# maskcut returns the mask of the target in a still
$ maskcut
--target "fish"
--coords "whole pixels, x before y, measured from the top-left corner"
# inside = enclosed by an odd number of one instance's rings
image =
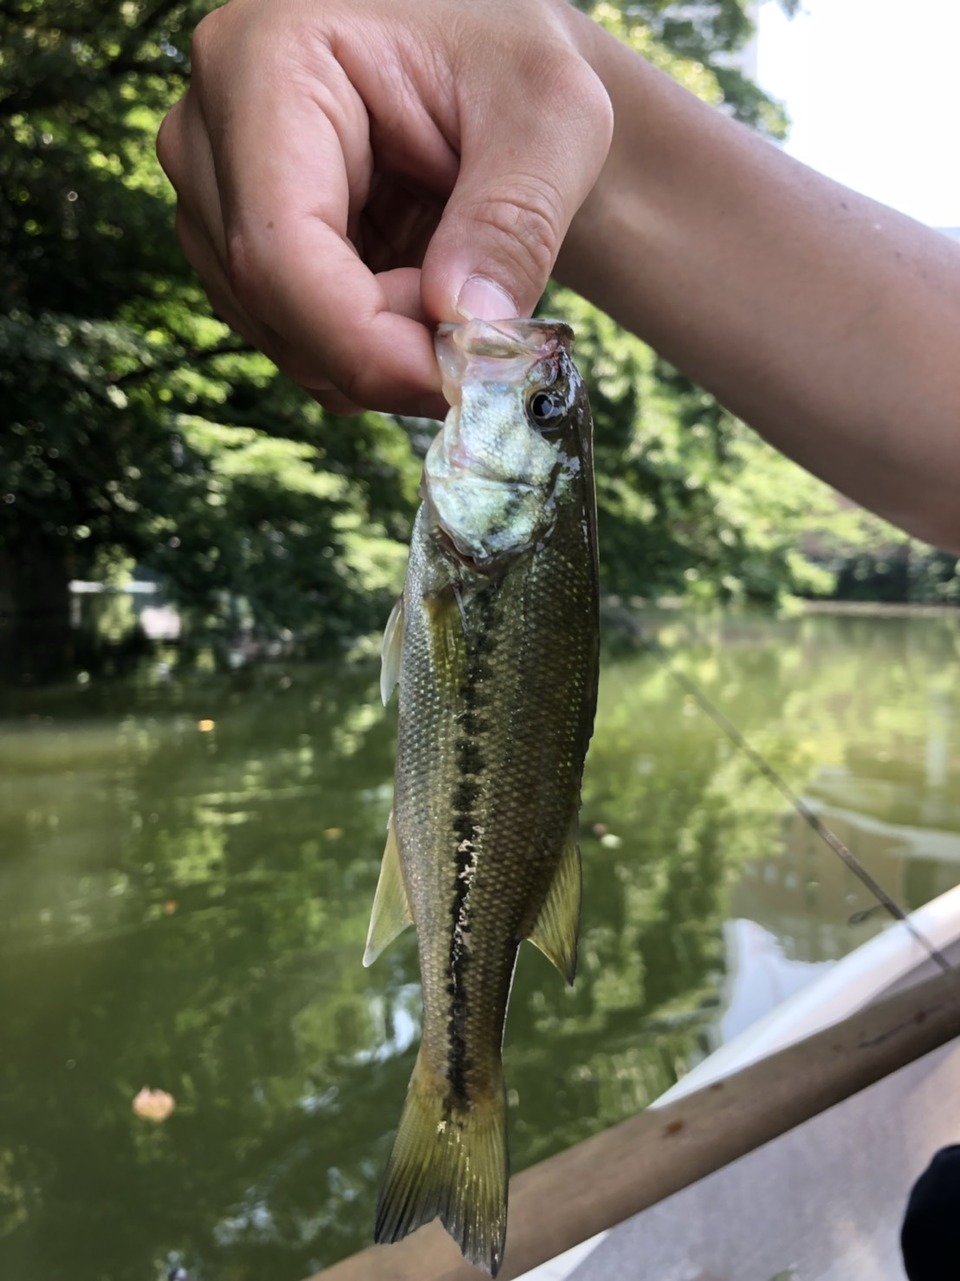
[[[587,394],[571,355],[573,331],[563,322],[537,320],[473,321],[437,327],[436,351],[449,411],[426,456],[403,593],[390,616],[382,647],[381,692],[385,703],[399,686],[398,737],[394,800],[363,962],[368,966],[409,923],[416,926],[422,989],[422,1037],[377,1205],[375,1240],[393,1243],[438,1216],[469,1262],[496,1277],[505,1248],[509,1165],[501,1042],[520,941],[530,939],[572,984],[575,974],[581,898],[578,822],[583,767],[595,715],[599,661],[599,590],[591,415]]]

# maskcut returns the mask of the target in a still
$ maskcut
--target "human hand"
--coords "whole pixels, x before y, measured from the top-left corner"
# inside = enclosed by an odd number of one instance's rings
[[[546,283],[566,231],[604,163],[612,132],[612,112],[606,92],[581,51],[593,24],[560,0],[290,0],[234,0],[205,17],[194,36],[192,87],[165,119],[158,141],[159,158],[178,193],[177,227],[183,248],[219,314],[334,413],[350,413],[362,408],[441,416],[444,410],[431,336],[433,323],[475,315],[495,319],[530,314]]]

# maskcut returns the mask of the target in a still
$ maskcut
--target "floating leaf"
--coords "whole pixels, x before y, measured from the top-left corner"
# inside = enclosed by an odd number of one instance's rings
[[[175,1109],[176,1104],[172,1095],[162,1089],[153,1089],[144,1086],[132,1101],[132,1109],[137,1116],[158,1123],[165,1121]]]

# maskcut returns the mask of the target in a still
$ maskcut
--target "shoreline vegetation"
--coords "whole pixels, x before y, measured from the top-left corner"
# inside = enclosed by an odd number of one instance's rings
[[[91,685],[136,680],[158,685],[189,676],[191,680],[233,675],[242,682],[247,674],[300,668],[337,666],[352,669],[379,662],[382,631],[377,618],[371,627],[315,645],[291,632],[259,634],[251,628],[229,633],[182,632],[180,617],[170,603],[151,610],[162,619],[158,632],[142,624],[150,610],[137,613],[132,604],[133,596],[122,587],[107,587],[99,593],[86,592],[82,598],[86,614],[77,613],[67,639],[71,664],[51,670],[42,678],[0,667],[0,691],[8,696],[75,686],[82,691]],[[722,641],[725,633],[816,618],[896,620],[960,620],[957,605],[914,602],[824,600],[785,596],[775,606],[750,603],[710,604],[676,595],[656,599],[607,593],[601,597],[601,646],[610,655],[664,639],[669,647]],[[43,628],[33,632],[33,644],[43,645]],[[54,631],[55,644],[63,639]]]

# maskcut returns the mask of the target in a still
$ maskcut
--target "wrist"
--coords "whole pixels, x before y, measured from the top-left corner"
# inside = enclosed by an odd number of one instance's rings
[[[635,254],[645,216],[643,195],[655,180],[650,164],[641,155],[648,122],[656,117],[655,88],[651,90],[650,79],[667,79],[597,23],[564,1],[570,37],[576,48],[606,90],[613,110],[614,126],[611,144],[602,170],[574,218],[557,261],[555,277],[616,316],[614,300],[616,280],[623,264],[616,247],[629,245],[631,255]]]

